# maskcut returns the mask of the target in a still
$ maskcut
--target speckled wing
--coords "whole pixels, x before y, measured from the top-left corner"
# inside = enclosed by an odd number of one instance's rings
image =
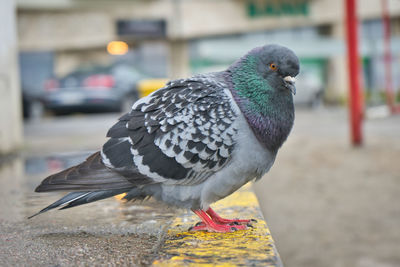
[[[108,167],[120,170],[125,170],[125,175],[129,175],[129,169],[137,170],[155,183],[178,184],[198,184],[206,179],[223,167],[228,163],[235,145],[234,138],[237,131],[233,123],[237,116],[232,107],[231,98],[227,93],[228,89],[223,84],[204,77],[196,77],[189,79],[185,79],[173,81],[149,96],[140,100],[134,104],[131,112],[123,116],[119,120],[109,131],[107,135],[110,139],[103,147],[102,153],[103,161]]]

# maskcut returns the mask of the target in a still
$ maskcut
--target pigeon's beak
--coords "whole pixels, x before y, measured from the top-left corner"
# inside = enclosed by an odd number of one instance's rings
[[[295,78],[291,76],[286,76],[284,77],[285,85],[295,96],[296,92],[295,83]]]

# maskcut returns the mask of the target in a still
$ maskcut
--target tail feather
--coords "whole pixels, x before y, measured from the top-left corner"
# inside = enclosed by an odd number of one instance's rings
[[[58,208],[65,209],[85,204],[110,197],[133,190],[127,199],[140,198],[144,197],[143,193],[138,190],[136,186],[147,184],[151,182],[146,176],[142,175],[135,169],[131,169],[113,170],[109,168],[102,162],[102,158],[100,152],[96,152],[90,156],[85,161],[80,164],[52,175],[43,180],[41,184],[36,188],[35,192],[64,191],[73,191],[62,198],[33,215],[28,218],[31,218],[52,209]]]
[[[61,207],[60,210],[69,208],[92,202],[110,197],[129,191],[129,189],[115,189],[113,190],[106,190],[87,192],[71,192],[55,202],[31,216],[27,218],[30,219],[40,214],[55,208]]]
[[[104,165],[101,158],[100,152],[96,152],[79,165],[72,167],[50,176],[43,180],[41,184],[34,190],[37,192],[60,191],[78,191],[82,192],[87,191],[96,191],[120,189],[132,187],[134,185],[127,178],[114,171],[111,170]]]
[[[61,208],[60,209],[60,210],[70,208],[81,205],[96,201],[114,196],[120,194],[127,192],[130,189],[118,189],[114,190],[110,190],[98,191],[90,192],[89,194],[82,197],[78,199],[76,199],[70,202],[66,205]]]
[[[91,192],[72,192],[66,195],[62,198],[55,202],[45,208],[44,208],[35,214],[27,218],[29,219],[47,211],[69,203],[77,199],[81,198],[90,193]]]

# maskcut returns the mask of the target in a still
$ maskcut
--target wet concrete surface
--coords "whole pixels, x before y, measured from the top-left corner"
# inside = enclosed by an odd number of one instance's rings
[[[6,161],[0,167],[0,266],[66,266],[137,265],[147,265],[152,262],[163,240],[165,230],[171,222],[176,211],[153,201],[147,201],[143,203],[125,203],[115,198],[111,198],[71,209],[50,211],[28,220],[27,217],[62,197],[64,193],[33,193],[34,189],[47,175],[76,164],[85,159],[92,151],[96,151],[101,145],[108,127],[118,118],[118,114],[97,115],[62,118],[61,122],[51,118],[25,126],[26,147],[22,155]]]
[[[42,265],[57,266],[113,264],[146,265],[151,263],[162,241],[163,235],[171,220],[175,212],[154,201],[148,201],[144,203],[124,203],[116,198],[112,198],[71,209],[61,211],[53,210],[28,220],[29,216],[60,198],[64,193],[52,193],[38,194],[33,192],[34,188],[42,179],[46,165],[54,170],[67,167],[80,158],[85,159],[86,153],[81,155],[68,155],[75,160],[69,160],[61,156],[57,157],[26,159],[17,158],[0,169],[1,192],[0,199],[0,266],[35,266]],[[40,167],[38,169],[30,164]],[[29,172],[34,170],[33,175]]]

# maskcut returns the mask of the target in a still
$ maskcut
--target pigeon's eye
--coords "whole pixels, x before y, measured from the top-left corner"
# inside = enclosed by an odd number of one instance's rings
[[[272,70],[276,70],[277,69],[277,65],[275,63],[271,63],[270,65],[269,63],[269,68]]]

